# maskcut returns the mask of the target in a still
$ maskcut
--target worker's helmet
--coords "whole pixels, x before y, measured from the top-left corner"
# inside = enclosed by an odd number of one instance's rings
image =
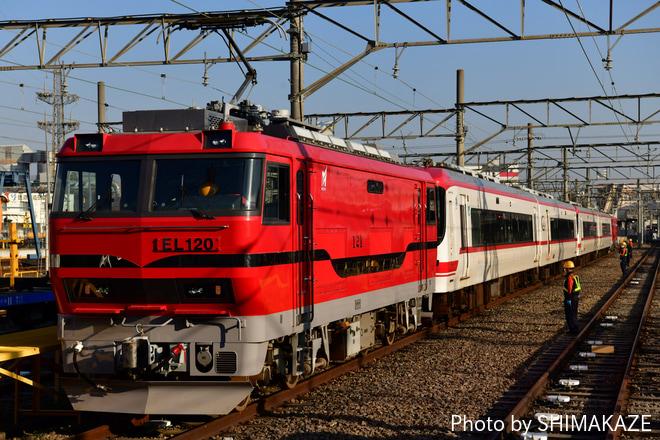
[[[205,182],[199,189],[199,194],[205,197],[210,197],[216,194],[218,190],[218,187],[212,182]]]
[[[574,269],[575,267],[574,263],[570,260],[565,262],[563,268],[566,269]]]

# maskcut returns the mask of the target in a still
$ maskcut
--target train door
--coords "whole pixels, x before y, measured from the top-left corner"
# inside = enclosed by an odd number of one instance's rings
[[[543,227],[545,231],[546,253],[546,261],[551,259],[551,223],[549,214],[549,210],[545,210],[545,216],[544,223]]]
[[[575,223],[575,228],[577,241],[576,248],[576,255],[579,256],[581,255],[582,246],[583,242],[583,236],[582,232],[581,221],[579,216],[576,212],[575,220],[574,225]]]
[[[296,248],[294,254],[296,255],[295,274],[296,315],[294,321],[298,324],[312,322],[314,313],[314,276],[313,255],[314,251],[313,226],[314,201],[310,189],[310,176],[314,174],[310,163],[303,161],[299,161],[299,168],[296,173],[295,186],[295,244]]]
[[[533,228],[535,247],[535,255],[534,262],[538,262],[540,259],[542,243],[541,242],[542,232],[539,226],[543,224],[543,217],[540,221],[537,215],[539,215],[537,206],[534,206],[533,213]]]
[[[470,262],[470,258],[468,244],[468,210],[469,208],[467,204],[469,200],[467,194],[460,194],[460,232],[461,236],[460,247],[460,253],[463,267],[461,279],[469,278]]]
[[[449,234],[448,240],[449,252],[449,257],[448,261],[450,264],[457,260],[455,242],[456,244],[456,233],[454,227],[455,223],[454,214],[454,205],[453,192],[449,191],[446,194],[447,208],[446,215],[447,223],[446,227]]]

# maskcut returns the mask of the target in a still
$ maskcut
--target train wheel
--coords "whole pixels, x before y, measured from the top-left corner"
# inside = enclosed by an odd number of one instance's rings
[[[387,332],[384,336],[382,341],[384,345],[388,346],[393,344],[395,340],[396,334],[396,332]]]
[[[301,376],[297,375],[287,374],[286,375],[281,377],[280,381],[283,389],[294,389],[297,384]]]
[[[382,343],[387,346],[391,345],[394,343],[396,336],[396,327],[395,322],[391,320],[388,324],[386,329],[382,336]]]

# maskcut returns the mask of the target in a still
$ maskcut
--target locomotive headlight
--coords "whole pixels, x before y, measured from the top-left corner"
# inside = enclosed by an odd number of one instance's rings
[[[190,288],[187,292],[188,296],[192,297],[196,297],[202,295],[204,291],[205,290],[201,287],[196,287],[198,288]]]
[[[231,130],[210,130],[208,131],[203,131],[203,149],[232,149],[233,131]]]
[[[102,133],[98,133],[94,134],[79,134],[75,135],[75,152],[101,152],[103,148],[104,136],[106,136]]]

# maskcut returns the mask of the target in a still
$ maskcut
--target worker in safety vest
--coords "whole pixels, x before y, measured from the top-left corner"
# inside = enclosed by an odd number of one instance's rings
[[[563,289],[565,314],[566,320],[570,333],[578,333],[578,313],[579,293],[581,289],[579,277],[573,272],[575,266],[572,261],[566,261],[564,264],[564,275],[566,278]]]
[[[627,267],[629,263],[630,254],[628,245],[626,240],[624,239],[621,244],[620,247],[619,251],[620,259],[620,265],[623,277],[624,275],[625,277]]]

